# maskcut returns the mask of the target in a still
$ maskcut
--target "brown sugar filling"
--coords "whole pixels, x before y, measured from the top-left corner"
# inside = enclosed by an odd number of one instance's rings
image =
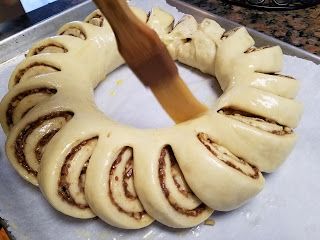
[[[145,211],[139,212],[131,212],[127,211],[120,206],[116,201],[112,191],[111,180],[114,179],[117,181],[119,180],[117,176],[114,176],[116,170],[119,165],[123,160],[123,156],[125,152],[129,150],[131,154],[129,159],[128,159],[124,170],[122,174],[123,174],[123,179],[122,186],[126,197],[130,200],[137,200],[138,198],[136,195],[129,191],[128,186],[128,181],[134,177],[133,172],[133,149],[130,147],[123,147],[115,160],[112,165],[109,174],[109,179],[108,183],[109,189],[109,195],[112,202],[119,212],[125,213],[127,215],[137,220],[141,220],[142,218],[146,213]]]
[[[123,183],[122,183],[125,194],[126,197],[133,200],[137,199],[137,196],[129,191],[129,187],[128,189],[129,184],[129,180],[133,178],[133,157],[132,157],[127,161],[123,174],[124,178],[123,179]],[[132,148],[131,151],[132,153]]]
[[[249,177],[254,179],[258,179],[259,177],[259,169],[256,167],[248,163],[244,160],[238,157],[237,158],[238,163],[244,166],[245,167],[249,167],[252,172],[253,173],[248,173],[238,166],[236,166],[233,162],[220,158],[218,154],[216,153],[220,150],[214,147],[214,145],[219,145],[213,141],[207,134],[203,133],[199,133],[197,136],[199,141],[217,158],[224,163],[230,167]],[[223,153],[226,157],[228,154],[227,152],[223,152]]]
[[[223,40],[231,36],[241,28],[239,27],[232,29],[223,33],[222,37],[221,35],[221,40]]]
[[[35,150],[35,155],[38,162],[40,163],[44,150],[45,146],[50,142],[53,137],[60,129],[55,129],[53,130],[52,130],[41,138],[36,145]]]
[[[62,70],[54,66],[44,63],[34,62],[36,63],[34,63],[30,65],[25,68],[22,69],[16,74],[14,83],[17,84],[19,83],[21,79],[27,71],[32,71],[32,68],[37,67],[45,67],[47,69],[48,73],[51,72],[58,72]],[[46,73],[45,71],[44,75]],[[42,74],[37,74],[40,75]]]
[[[88,23],[99,27],[102,27],[104,22],[104,18],[101,14],[97,14],[95,15],[90,19],[86,22]]]
[[[38,118],[37,120],[30,123],[25,126],[23,130],[21,130],[16,139],[14,147],[15,149],[15,155],[17,159],[19,164],[30,174],[34,176],[37,176],[37,171],[36,171],[30,167],[26,160],[26,155],[25,157],[24,149],[26,144],[26,140],[31,133],[38,127],[45,122],[55,118],[63,117],[64,118],[68,121],[73,117],[73,113],[69,111],[63,111],[61,112],[54,112],[44,116]],[[45,147],[39,145],[40,149],[41,148]],[[49,144],[50,141],[45,142]]]
[[[282,74],[276,73],[270,73],[267,75],[271,75],[275,76],[288,78],[294,80],[296,80],[294,77]]]
[[[67,53],[68,51],[63,45],[56,43],[51,43],[37,48],[33,51],[32,55],[36,55],[44,53]]]
[[[171,207],[172,207],[178,212],[184,215],[192,217],[196,217],[202,213],[203,211],[207,209],[206,204],[202,203],[197,207],[194,209],[186,209],[182,207],[171,197],[170,192],[166,184],[166,180],[167,174],[166,169],[165,171],[166,163],[165,158],[167,154],[169,155],[171,166],[171,168],[177,164],[178,164],[175,157],[172,149],[171,146],[165,146],[161,151],[160,157],[158,162],[159,162],[158,174],[161,188],[163,192]],[[176,186],[181,192],[181,187],[179,183],[178,185],[176,180],[175,182]],[[184,189],[183,193],[186,197],[186,193]]]
[[[65,31],[60,34],[61,35],[67,35],[79,38],[83,40],[87,40],[85,39],[87,38],[83,31],[79,28],[75,27],[69,27],[69,28],[65,30]]]
[[[271,46],[270,46],[266,45],[268,46],[263,46],[258,48],[253,46],[254,47],[251,47],[244,52],[246,53],[250,53],[259,51],[264,49],[271,48]]]
[[[85,177],[89,162],[89,159],[84,165],[82,169],[79,177],[78,186],[80,190],[81,194],[82,193],[86,192],[84,191],[85,189]]]
[[[226,108],[224,108],[218,111],[218,113],[232,118],[256,128],[273,134],[281,136],[293,133],[293,129],[290,128],[286,126],[281,125],[275,121],[270,119],[265,118],[240,110],[230,107]]]
[[[58,184],[58,193],[61,198],[65,201],[71,205],[78,207],[80,209],[85,209],[90,207],[86,204],[80,204],[76,202],[71,193],[69,188],[71,184],[68,181],[67,177],[69,173],[69,169],[74,158],[77,153],[85,146],[93,141],[97,141],[98,137],[93,137],[93,138],[83,141],[76,146],[72,148],[72,149],[66,157],[63,165],[61,170],[60,177]],[[81,178],[86,172],[88,163],[90,158],[89,158],[86,163],[83,167],[79,177],[78,187],[79,185],[80,192],[84,192],[84,187],[83,182]]]
[[[7,124],[11,129],[13,126],[13,114],[15,109],[18,105],[20,101],[21,101],[26,97],[31,95],[40,93],[48,95],[48,97],[53,95],[57,93],[57,91],[56,89],[48,88],[35,88],[37,89],[33,89],[25,91],[19,94],[12,98],[8,106],[6,113],[6,120]],[[22,115],[24,115],[29,111],[32,109],[30,108]]]

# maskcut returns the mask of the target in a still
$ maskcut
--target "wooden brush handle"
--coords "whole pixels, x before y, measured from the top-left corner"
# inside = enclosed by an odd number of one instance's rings
[[[150,87],[152,91],[162,106],[174,121],[178,123],[189,120],[198,116],[208,109],[196,99],[186,85],[179,76],[177,68],[168,51],[155,32],[139,20],[132,12],[124,0],[94,0],[94,1],[108,20],[116,36],[119,51],[129,66],[137,76],[146,86]]]

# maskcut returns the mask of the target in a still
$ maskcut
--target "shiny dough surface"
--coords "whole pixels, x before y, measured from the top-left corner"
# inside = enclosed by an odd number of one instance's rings
[[[302,111],[302,104],[295,100],[299,87],[299,82],[291,77],[279,74],[282,68],[283,55],[279,46],[256,48],[253,40],[244,27],[226,31],[213,20],[205,19],[200,23],[188,14],[176,24],[173,16],[158,8],[154,8],[149,15],[140,9],[132,8],[137,17],[157,32],[173,59],[217,78],[224,93],[210,110],[197,118],[166,129],[136,129],[113,121],[99,111],[94,103],[93,90],[109,73],[124,63],[117,49],[115,37],[108,23],[99,11],[95,11],[82,22],[71,22],[61,27],[57,36],[35,43],[22,63],[17,66],[9,81],[9,91],[0,104],[1,124],[7,136],[6,148],[8,158],[12,165],[24,179],[39,187],[44,196],[53,207],[64,214],[78,218],[92,218],[96,216],[112,226],[128,229],[138,229],[148,226],[155,220],[174,228],[186,228],[198,225],[210,217],[214,210],[227,211],[240,207],[262,190],[264,183],[262,172],[273,172],[281,165],[293,148],[296,140],[294,129],[298,125]]]

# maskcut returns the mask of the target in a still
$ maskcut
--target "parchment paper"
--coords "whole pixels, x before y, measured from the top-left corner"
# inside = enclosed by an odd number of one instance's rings
[[[19,240],[29,239],[36,240],[49,240],[64,239],[71,240],[134,239],[266,239],[319,239],[320,233],[320,139],[319,133],[320,119],[319,105],[320,99],[320,67],[311,62],[297,58],[286,56],[283,73],[291,75],[300,80],[301,88],[298,99],[304,103],[305,110],[301,123],[296,131],[299,135],[299,140],[294,150],[283,166],[276,173],[266,175],[266,186],[260,194],[240,209],[227,213],[216,212],[212,217],[216,222],[216,226],[200,226],[184,230],[173,230],[156,223],[144,229],[136,231],[129,231],[113,228],[97,219],[89,220],[77,220],[59,213],[52,208],[41,195],[38,189],[23,181],[10,165],[6,157],[4,148],[5,142],[4,132],[0,131],[0,216],[8,220],[12,233]],[[145,89],[127,67],[121,67],[109,76],[96,90],[96,100],[98,107],[114,120],[140,128],[155,128],[172,126],[173,122],[161,108],[149,90]],[[215,80],[194,70],[179,66],[182,77],[197,97],[211,107],[221,91]],[[22,55],[0,65],[0,99],[7,93],[7,82],[14,67],[23,59]],[[149,9],[153,6],[160,6],[170,11],[176,16],[182,16],[174,9],[166,5],[161,1],[130,1],[138,6]]]

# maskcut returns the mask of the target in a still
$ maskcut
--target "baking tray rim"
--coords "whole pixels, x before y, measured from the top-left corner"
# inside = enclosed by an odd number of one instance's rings
[[[0,59],[0,64],[1,64],[13,58],[27,50],[31,43],[24,37],[33,31],[33,37],[33,38],[42,37],[45,33],[41,35],[37,30],[44,29],[41,31],[46,31],[44,26],[54,22],[59,19],[61,23],[68,14],[78,11],[86,11],[87,9],[92,9],[93,4],[91,0],[88,0],[80,4],[42,21],[20,32],[0,41],[0,52],[2,52]],[[261,43],[261,45],[266,44],[278,45],[282,48],[284,53],[288,55],[295,56],[312,61],[317,64],[320,64],[320,56],[311,53],[260,32],[250,28],[246,27],[254,39]],[[242,25],[222,17],[192,5],[188,3],[177,0],[167,0],[167,3],[175,7],[182,12],[197,16],[200,18],[210,18],[215,20],[224,27],[237,27]],[[50,32],[46,33],[50,35]]]

